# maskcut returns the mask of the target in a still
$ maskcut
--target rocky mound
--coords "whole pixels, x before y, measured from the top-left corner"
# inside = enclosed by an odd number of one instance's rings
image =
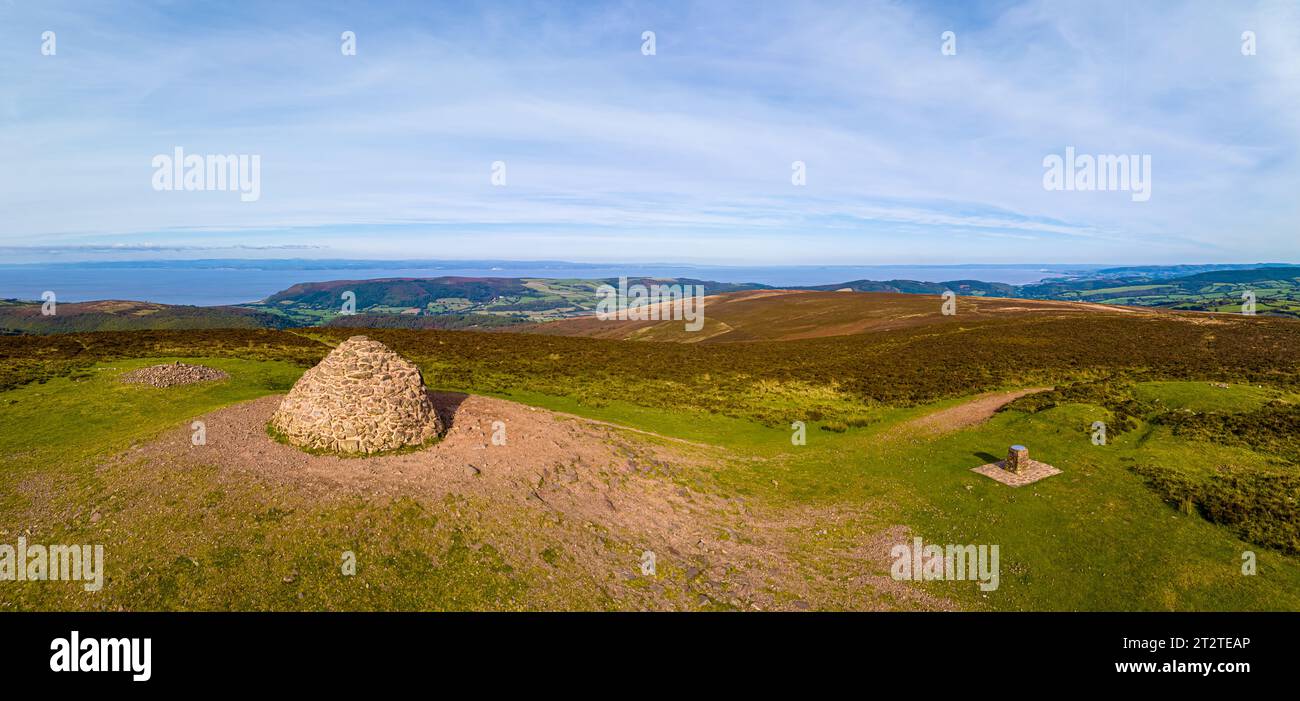
[[[418,367],[397,355],[383,344],[363,336],[354,336],[338,346],[323,360],[304,374],[284,399],[270,421],[271,429],[290,443],[305,449],[347,454],[374,454],[426,443],[441,434],[441,423],[426,390]]]
[[[132,384],[143,384],[155,387],[167,387],[225,380],[230,376],[224,371],[206,366],[185,364],[178,361],[171,364],[156,365],[143,368],[124,374],[121,378],[122,382]]]

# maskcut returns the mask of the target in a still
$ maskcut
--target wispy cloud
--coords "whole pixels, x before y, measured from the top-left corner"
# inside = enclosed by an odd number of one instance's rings
[[[142,243],[138,244],[20,246],[0,246],[0,254],[17,255],[21,256],[39,253],[61,255],[95,253],[163,253],[186,252],[247,251],[289,251],[320,250],[328,247],[317,245],[253,245],[243,244],[224,246],[210,246]]]
[[[469,12],[439,6],[350,3],[329,8],[239,3],[197,8],[143,2],[116,9],[57,2],[0,8],[0,151],[9,167],[0,170],[0,243],[34,252],[121,243],[181,247],[328,246],[331,255],[457,257],[511,254],[521,258],[730,262],[1198,261],[1292,259],[1300,188],[1300,44],[1300,12],[1292,2],[1139,4],[1118,1],[1095,3],[771,3],[505,3]],[[1086,152],[1152,154],[1153,199],[1135,204],[1125,193],[1048,192],[1041,185],[1043,157],[1071,145]],[[254,153],[262,155],[262,198],[247,204],[225,192],[154,192],[149,159],[178,145],[193,153]],[[1250,29],[1259,36],[1258,56],[1240,55],[1240,32]],[[58,32],[58,56],[39,55],[40,33]],[[940,34],[949,29],[958,36],[957,56],[940,55]],[[356,31],[358,56],[340,55],[339,34]],[[491,187],[492,162],[507,163],[508,186]],[[791,185],[791,161],[807,164],[807,186]],[[657,32],[657,55],[639,52],[643,30]]]

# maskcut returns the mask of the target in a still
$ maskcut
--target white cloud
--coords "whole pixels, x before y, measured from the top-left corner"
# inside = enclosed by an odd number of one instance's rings
[[[489,255],[507,248],[520,257],[626,258],[637,236],[680,248],[684,260],[693,251],[769,262],[824,254],[839,262],[905,262],[945,251],[950,260],[1179,261],[1215,257],[1289,259],[1296,211],[1300,49],[1284,37],[1300,35],[1295,7],[1027,2],[986,17],[974,6],[827,3],[814,6],[680,5],[568,10],[545,18],[515,8],[462,17],[437,7],[432,18],[358,10],[311,17],[274,16],[249,4],[217,18],[184,17],[185,9],[140,5],[108,15],[58,3],[25,7],[5,27],[6,45],[47,24],[61,30],[58,57],[16,54],[1,68],[11,83],[0,95],[0,153],[11,166],[0,171],[0,244],[31,246],[95,239],[164,241],[171,245],[267,245],[315,236],[347,250],[407,249],[411,254]],[[1041,187],[1041,159],[1070,145],[1083,152],[1153,154],[1153,198],[1139,205],[1123,193],[1050,193]],[[263,163],[261,201],[245,204],[230,193],[153,192],[149,159],[178,145],[197,153],[259,153]],[[1260,56],[1241,57],[1238,35],[1246,23],[1261,32]],[[358,57],[341,57],[337,44],[342,27],[358,31]],[[507,162],[510,186],[490,187],[489,163]],[[657,30],[659,55],[639,55],[640,31]],[[939,55],[939,33],[957,31],[958,56]],[[789,164],[808,163],[808,187],[790,186]]]

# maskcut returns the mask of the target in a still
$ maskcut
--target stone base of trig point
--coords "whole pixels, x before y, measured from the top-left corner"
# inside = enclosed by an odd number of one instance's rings
[[[1024,446],[1017,445],[1011,447],[1007,460],[986,464],[972,469],[972,471],[1013,487],[1020,487],[1060,473],[1060,470],[1052,466],[1029,458],[1028,451]]]

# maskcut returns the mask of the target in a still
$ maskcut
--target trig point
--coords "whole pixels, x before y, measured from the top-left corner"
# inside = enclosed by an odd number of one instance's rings
[[[1030,459],[1028,448],[1020,444],[1011,445],[1005,460],[976,467],[971,470],[1012,487],[1023,486],[1060,473],[1059,469],[1045,463]]]
[[[1015,473],[1020,473],[1028,468],[1029,459],[1028,454],[1028,450],[1025,446],[1017,444],[1010,447],[1008,455],[1003,465],[1003,469]]]

